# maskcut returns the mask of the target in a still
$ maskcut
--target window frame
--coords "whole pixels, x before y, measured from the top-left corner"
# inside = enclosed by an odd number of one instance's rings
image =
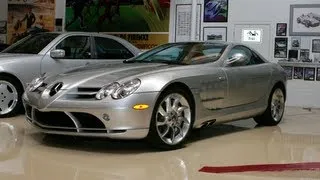
[[[92,36],[92,49],[93,59],[98,60],[125,60],[125,59],[102,59],[98,58],[98,54],[96,46],[96,38],[100,38],[107,39],[113,41],[114,41],[119,44],[130,53],[132,57],[126,59],[128,59],[135,57],[135,53],[133,52],[127,47],[122,43],[115,39],[109,37],[99,36]]]

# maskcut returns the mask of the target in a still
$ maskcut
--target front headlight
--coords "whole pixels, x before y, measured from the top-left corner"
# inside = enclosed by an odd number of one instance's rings
[[[113,83],[109,85],[102,88],[96,95],[96,99],[100,100],[105,98],[109,96],[110,94],[113,99],[121,99],[126,97],[130,95],[136,91],[140,86],[141,82],[139,79],[133,79],[133,80],[126,82],[120,85],[119,83]]]
[[[34,91],[42,85],[45,79],[45,77],[41,76],[43,77],[38,77],[32,80],[32,81],[28,86],[28,90],[32,92],[33,91]]]
[[[96,99],[100,100],[105,98],[112,94],[116,89],[120,87],[121,86],[117,83],[113,83],[109,85],[104,87],[98,91],[98,93],[96,95]]]
[[[121,85],[117,90],[112,93],[112,98],[116,99],[120,99],[128,96],[135,92],[140,86],[141,82],[139,79],[135,79],[130,81],[129,81]]]

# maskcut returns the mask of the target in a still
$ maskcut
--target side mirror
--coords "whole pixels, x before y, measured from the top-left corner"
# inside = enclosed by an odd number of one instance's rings
[[[241,53],[236,53],[238,54],[234,54],[231,58],[227,60],[227,65],[231,65],[235,63],[240,64],[245,63],[247,60],[248,59],[247,56]]]
[[[60,49],[57,49],[50,51],[50,57],[54,59],[64,58],[65,56],[65,50]]]

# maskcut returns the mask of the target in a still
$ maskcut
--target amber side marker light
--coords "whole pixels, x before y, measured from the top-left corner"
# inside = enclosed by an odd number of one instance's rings
[[[134,106],[133,109],[138,110],[144,110],[150,107],[148,106],[150,105],[144,104],[138,104]]]

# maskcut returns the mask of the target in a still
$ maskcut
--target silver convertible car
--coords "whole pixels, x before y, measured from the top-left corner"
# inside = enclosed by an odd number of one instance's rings
[[[39,33],[31,35],[19,41],[3,51],[0,55],[0,117],[6,117],[16,115],[23,107],[21,98],[24,90],[30,82],[41,74],[47,73],[52,74],[57,74],[92,63],[98,63],[102,61],[106,63],[122,63],[123,60],[136,56],[140,51],[130,43],[117,37],[95,33],[75,32],[62,33],[56,32],[51,32],[49,33]]]
[[[92,65],[55,76],[41,77],[34,79],[27,89],[23,96],[27,120],[34,127],[45,133],[53,134],[106,137],[120,139],[147,139],[152,144],[164,149],[175,149],[183,146],[192,129],[210,126],[216,124],[253,117],[258,124],[271,126],[280,123],[284,113],[286,96],[286,73],[278,64],[269,62],[254,50],[244,45],[220,42],[184,42],[182,43],[171,43],[162,45],[143,53],[137,57],[126,60],[121,64]]]

